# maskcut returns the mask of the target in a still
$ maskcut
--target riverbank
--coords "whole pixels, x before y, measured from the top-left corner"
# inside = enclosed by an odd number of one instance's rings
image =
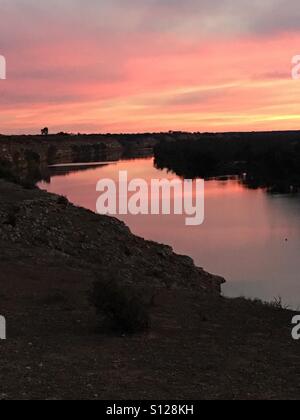
[[[77,208],[64,199],[36,189],[29,190],[0,180],[0,237],[1,253],[0,258],[1,314],[7,317],[7,341],[0,342],[1,353],[0,368],[3,379],[0,386],[0,398],[5,399],[231,399],[299,399],[300,387],[297,373],[300,367],[299,345],[291,339],[291,321],[293,313],[276,307],[242,299],[231,300],[220,297],[220,285],[224,280],[195,267],[191,259],[175,255],[170,248],[146,241],[131,234],[127,227],[115,219],[97,215],[84,209]],[[95,312],[89,301],[88,295],[95,278],[111,267],[122,273],[124,284],[135,284],[149,296],[156,295],[151,311],[152,326],[148,333],[132,336],[120,336],[99,325]]]

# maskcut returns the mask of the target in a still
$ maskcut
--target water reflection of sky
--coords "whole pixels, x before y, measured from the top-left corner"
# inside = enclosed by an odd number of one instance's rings
[[[235,179],[226,181],[212,180],[205,183],[205,223],[197,227],[186,227],[184,221],[185,216],[120,216],[130,227],[133,233],[152,240],[171,245],[177,253],[190,255],[198,265],[209,271],[224,276],[228,281],[223,290],[227,296],[238,296],[257,297],[268,300],[281,295],[283,302],[300,308],[300,261],[299,257],[300,241],[300,196],[270,195],[261,190],[248,190]],[[129,178],[142,178],[150,182],[152,178],[163,178],[174,179],[174,175],[154,168],[152,159],[137,159],[139,160],[122,161],[99,167],[92,167],[83,171],[76,171],[63,176],[53,176],[50,184],[39,185],[51,192],[65,195],[76,204],[94,210],[98,196],[96,185],[99,179],[110,178],[117,181],[119,170],[128,170]]]

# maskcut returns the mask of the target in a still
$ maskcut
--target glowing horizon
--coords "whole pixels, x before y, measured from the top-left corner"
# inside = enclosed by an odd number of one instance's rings
[[[300,12],[296,1],[292,0],[288,6],[282,0],[267,0],[263,5],[256,0],[251,8],[245,0],[234,6],[230,0],[187,0],[183,3],[178,0],[113,0],[109,2],[90,0],[54,0],[51,7],[36,0],[0,0],[3,21],[0,30],[0,51],[7,59],[7,81],[0,81],[0,133],[7,134],[38,133],[41,127],[48,125],[51,132],[67,131],[72,132],[101,133],[178,131],[215,131],[291,130],[300,128],[300,82],[291,78],[291,58],[300,52]]]

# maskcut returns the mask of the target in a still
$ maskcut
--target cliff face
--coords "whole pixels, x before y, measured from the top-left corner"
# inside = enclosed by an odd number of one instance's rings
[[[34,162],[39,164],[64,163],[71,163],[81,161],[90,161],[102,159],[118,159],[122,155],[123,147],[116,139],[110,139],[94,136],[51,136],[47,137],[35,136],[20,136],[16,137],[0,137],[0,160],[10,162],[15,169],[23,169]]]
[[[142,156],[148,155],[153,153],[153,148],[158,143],[158,138],[147,135],[132,135],[128,136],[122,135],[79,135],[75,136],[71,135],[51,135],[47,136],[0,136],[0,165],[8,166],[14,174],[18,176],[20,180],[26,180],[32,183],[48,178],[48,164],[109,161],[118,160],[123,157]]]
[[[175,255],[170,247],[147,241],[133,235],[125,225],[116,219],[104,216],[99,216],[89,211],[71,205],[66,199],[38,190],[25,190],[17,185],[0,182],[0,236],[1,248],[6,257],[16,261],[20,261],[20,256],[14,255],[17,249],[23,254],[21,260],[26,258],[26,254],[30,248],[38,264],[39,257],[42,253],[44,259],[51,255],[64,260],[66,265],[82,267],[89,273],[93,272],[101,274],[105,270],[117,270],[125,283],[134,283],[142,286],[195,289],[207,294],[219,294],[223,279],[209,274],[202,269],[196,267],[191,258]]]

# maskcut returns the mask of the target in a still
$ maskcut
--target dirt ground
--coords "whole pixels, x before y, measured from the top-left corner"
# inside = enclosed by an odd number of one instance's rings
[[[281,399],[300,399],[300,360],[299,343],[291,340],[291,313],[243,300],[230,300],[222,298],[204,298],[190,291],[162,289],[158,294],[153,309],[151,330],[146,334],[134,336],[122,336],[111,333],[97,324],[97,319],[88,302],[89,279],[82,277],[84,273],[60,266],[58,261],[53,261],[53,266],[45,265],[32,266],[29,260],[19,261],[17,266],[0,260],[1,311],[7,318],[8,340],[0,342],[0,368],[1,374],[0,399],[37,399],[50,400],[73,399]]]

